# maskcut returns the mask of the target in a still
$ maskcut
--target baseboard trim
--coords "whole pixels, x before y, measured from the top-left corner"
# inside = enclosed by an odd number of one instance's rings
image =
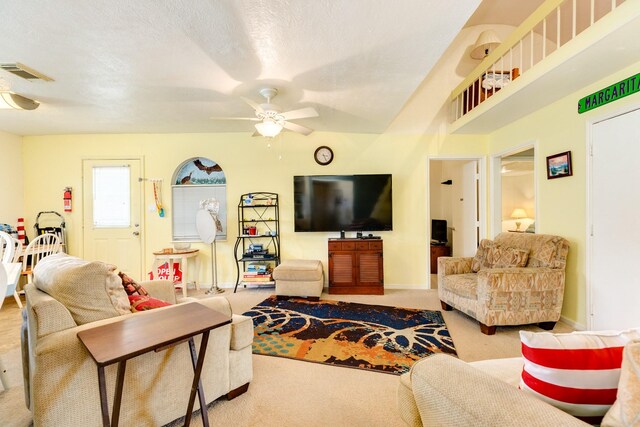
[[[402,290],[426,290],[431,289],[425,284],[417,284],[409,285],[405,284],[399,285],[401,284],[385,284],[384,287],[385,289]]]
[[[576,330],[581,331],[587,330],[586,329],[585,325],[579,323],[565,317],[566,316],[560,316],[560,321],[570,326]]]

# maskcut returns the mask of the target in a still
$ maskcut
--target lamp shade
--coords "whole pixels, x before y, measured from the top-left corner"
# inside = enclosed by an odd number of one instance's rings
[[[0,109],[7,109],[11,108],[13,109],[32,110],[36,109],[40,105],[38,102],[20,95],[16,94],[12,92],[0,92]]]
[[[492,30],[486,30],[481,33],[478,38],[470,54],[473,59],[482,59],[486,56],[501,43],[501,41],[497,34]]]
[[[265,119],[265,120],[255,125],[256,130],[264,137],[274,137],[278,135],[282,130],[283,126],[270,119]]]
[[[511,218],[518,219],[527,218],[527,214],[525,210],[521,208],[515,208],[511,214]]]

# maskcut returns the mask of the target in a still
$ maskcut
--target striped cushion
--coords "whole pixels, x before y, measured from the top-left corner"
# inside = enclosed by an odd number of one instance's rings
[[[602,417],[615,401],[620,374],[623,348],[628,341],[640,338],[640,328],[619,332],[610,331],[594,332],[576,332],[567,334],[539,333],[520,331],[523,357],[525,361],[520,384],[520,388],[572,415],[592,421],[594,417]]]

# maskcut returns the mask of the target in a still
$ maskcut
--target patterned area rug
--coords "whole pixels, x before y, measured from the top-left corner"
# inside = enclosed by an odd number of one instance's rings
[[[243,314],[253,317],[254,331],[253,353],[283,357],[348,367],[379,371],[398,375],[408,371],[414,362],[436,352],[441,352],[456,355],[454,345],[440,312],[324,300],[313,302],[302,299],[279,300],[272,296]]]

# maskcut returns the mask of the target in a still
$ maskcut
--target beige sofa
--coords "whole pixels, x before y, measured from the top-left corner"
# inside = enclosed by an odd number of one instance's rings
[[[91,263],[61,254],[46,258],[34,270],[34,284],[26,286],[27,321],[23,331],[23,349],[26,399],[33,416],[34,426],[101,425],[100,399],[96,364],[77,337],[79,331],[109,323],[120,322],[131,316],[145,316],[151,312],[129,313],[108,317],[122,296],[112,285],[119,279],[111,267],[103,263]],[[187,343],[182,343],[163,351],[147,353],[130,360],[127,365],[119,425],[160,426],[184,416],[193,378],[193,368]],[[186,304],[201,304],[232,317],[232,323],[211,331],[201,377],[207,403],[224,396],[232,398],[246,391],[252,378],[252,354],[253,326],[251,318],[233,314],[229,303],[223,296],[198,300],[187,299]],[[154,297],[176,304],[175,292],[170,282],[156,281],[141,283]],[[113,404],[117,364],[107,366],[105,371],[109,404]],[[59,295],[61,290],[54,287],[65,281],[80,293],[69,300]],[[46,289],[66,302],[66,306],[41,289]],[[95,295],[95,301],[82,301],[88,295]],[[110,307],[94,307],[98,304],[108,306],[110,301],[115,303]],[[171,310],[172,306],[153,310]],[[77,311],[92,306],[92,310]],[[84,322],[96,317],[103,319]],[[196,349],[200,340],[196,337]]]
[[[498,359],[467,363],[449,355],[437,354],[415,363],[411,371],[401,376],[398,391],[398,404],[401,415],[406,424],[413,427],[428,426],[516,426],[539,427],[556,426],[589,426],[582,421],[517,388],[524,363],[521,358]],[[627,343],[617,394],[617,400],[604,417],[602,427],[635,426],[640,422],[640,380],[638,368],[640,364],[640,342]]]
[[[587,424],[560,410],[517,389],[519,378],[523,364],[520,358],[492,360],[468,363],[447,355],[438,354],[422,360],[413,365],[411,371],[401,376],[398,392],[398,402],[401,415],[404,421],[411,427],[428,426],[542,426],[586,426]]]
[[[568,241],[562,237],[550,235],[523,233],[500,233],[493,241],[502,247],[527,250],[528,258],[524,267],[488,268],[477,258],[482,258],[482,254],[488,241],[483,240],[478,250],[475,261],[473,257],[439,257],[438,262],[438,292],[443,310],[457,309],[479,321],[482,332],[489,335],[495,334],[496,326],[531,324],[537,323],[544,329],[551,330],[560,317],[564,291],[566,259],[569,247]]]

